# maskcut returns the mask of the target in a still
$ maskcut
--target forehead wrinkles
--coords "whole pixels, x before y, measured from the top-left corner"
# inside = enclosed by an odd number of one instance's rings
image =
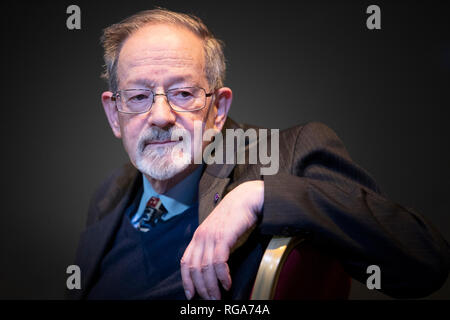
[[[157,76],[166,72],[170,69],[179,69],[184,71],[189,69],[201,75],[205,73],[204,65],[205,63],[203,55],[199,57],[195,57],[191,51],[177,50],[165,48],[150,49],[147,49],[123,52],[123,56],[119,57],[118,71],[124,81],[135,72],[139,73],[148,71],[148,68],[151,68],[152,73]]]
[[[167,49],[161,48],[163,49],[146,49],[129,53],[125,53],[124,66],[127,67],[134,67],[144,65],[163,65],[165,64],[173,66],[179,66],[192,65],[202,61],[196,61],[196,59],[190,54],[181,50],[175,50]]]

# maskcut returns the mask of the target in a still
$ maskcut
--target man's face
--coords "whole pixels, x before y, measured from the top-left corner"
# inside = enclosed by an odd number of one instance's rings
[[[117,71],[118,90],[133,89],[151,89],[156,93],[163,93],[168,89],[194,86],[204,88],[207,93],[215,89],[209,87],[205,72],[205,60],[202,40],[185,28],[170,25],[158,24],[152,24],[144,27],[132,34],[124,43],[120,52]],[[194,128],[194,121],[203,121],[203,130],[211,128],[220,130],[226,117],[231,99],[231,90],[228,95],[229,100],[224,117],[220,115],[224,113],[220,110],[220,92],[206,99],[206,107],[201,110],[192,112],[176,112],[171,109],[165,96],[155,96],[154,103],[148,112],[140,114],[124,114],[113,110],[109,92],[103,94],[103,101],[107,115],[115,135],[123,140],[123,144],[133,164],[143,173],[156,180],[166,180],[187,169],[190,165],[173,158],[172,151],[179,142],[171,142],[172,131],[176,129],[186,129],[193,139]]]

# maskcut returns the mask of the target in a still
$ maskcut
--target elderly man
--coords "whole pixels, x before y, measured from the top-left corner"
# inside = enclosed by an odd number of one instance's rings
[[[352,162],[339,138],[323,124],[313,123],[281,131],[279,135],[279,172],[271,175],[261,175],[261,164],[211,163],[194,163],[195,150],[205,151],[209,140],[195,139],[190,150],[178,148],[183,141],[173,138],[176,129],[194,135],[195,123],[201,123],[202,130],[211,129],[218,133],[230,129],[244,128],[227,117],[232,100],[232,90],[224,86],[225,65],[221,44],[198,18],[161,9],[143,11],[106,29],[102,38],[105,53],[106,73],[110,91],[102,93],[102,103],[114,135],[122,140],[131,161],[111,175],[98,190],[92,199],[88,216],[87,228],[81,237],[76,260],[82,271],[82,290],[71,292],[75,297],[91,299],[219,299],[223,298],[248,299],[263,251],[271,235],[305,236],[315,249],[334,254],[349,275],[365,283],[368,265],[377,264],[382,272],[382,291],[395,297],[420,297],[436,291],[446,279],[450,263],[449,246],[436,230],[418,214],[386,199],[365,171]]]

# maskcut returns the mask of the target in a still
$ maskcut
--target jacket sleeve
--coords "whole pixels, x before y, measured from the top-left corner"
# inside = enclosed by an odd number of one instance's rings
[[[448,243],[424,217],[411,209],[406,208],[387,199],[380,191],[371,177],[362,169],[353,163],[341,141],[331,129],[320,123],[310,123],[303,127],[298,127],[280,136],[280,156],[284,155],[280,162],[280,169],[278,174],[263,176],[265,185],[264,198],[264,207],[259,228],[262,234],[306,237],[313,246],[336,257],[350,276],[365,284],[368,275],[366,271],[369,265],[379,265],[381,273],[381,291],[391,296],[399,298],[414,298],[426,296],[439,289],[447,279],[450,263],[450,251]]]

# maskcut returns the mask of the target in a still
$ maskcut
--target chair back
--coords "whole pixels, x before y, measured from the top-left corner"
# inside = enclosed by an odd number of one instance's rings
[[[250,298],[252,300],[303,300],[348,299],[350,291],[351,281],[350,277],[344,271],[341,264],[335,259],[325,254],[319,252],[307,244],[304,239],[292,237],[273,237],[269,243],[261,261]]]

